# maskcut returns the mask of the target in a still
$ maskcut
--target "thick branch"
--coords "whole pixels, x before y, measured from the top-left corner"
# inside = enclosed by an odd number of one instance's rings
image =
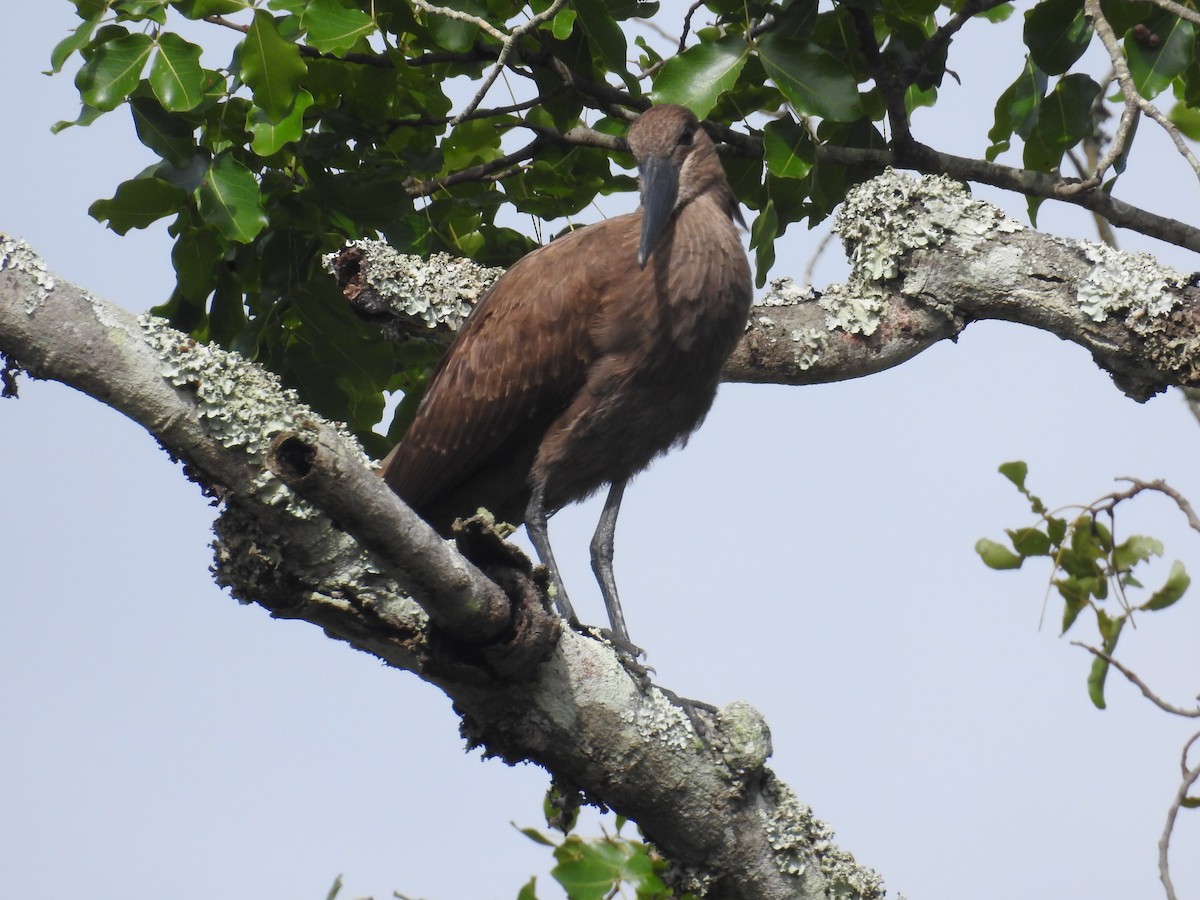
[[[767,898],[882,897],[878,878],[829,843],[830,833],[764,766],[771,748],[766,725],[751,708],[735,703],[717,713],[705,741],[697,737],[687,716],[656,689],[643,690],[605,643],[566,629],[544,629],[544,600],[513,550],[493,546],[489,571],[508,572],[521,619],[504,643],[480,646],[446,639],[382,570],[405,569],[424,587],[439,581],[445,552],[459,574],[470,566],[443,543],[423,544],[407,511],[386,491],[348,438],[304,408],[269,375],[239,357],[201,346],[154,320],[141,320],[49,275],[25,245],[0,237],[0,352],[32,374],[70,384],[135,419],[189,466],[191,476],[225,501],[217,527],[217,576],[239,599],[261,603],[275,615],[312,621],[331,636],[440,686],[453,700],[471,740],[509,761],[530,760],[636,822],[677,865],[684,889],[706,888],[711,898]],[[317,509],[297,497],[264,469],[269,457],[282,475],[361,539],[362,545]],[[293,431],[270,447],[267,438]]]
[[[1200,385],[1200,291],[1190,280],[1143,255],[1123,254],[1101,245],[1055,238],[1020,226],[989,205],[971,199],[962,186],[946,178],[914,179],[890,172],[853,190],[838,218],[838,227],[855,267],[850,279],[819,294],[801,290],[784,278],[755,307],[746,335],[726,366],[726,380],[761,383],[811,384],[855,378],[898,365],[942,339],[956,337],[970,322],[987,319],[1009,321],[1042,329],[1083,346],[1129,396],[1141,401],[1171,385]],[[342,253],[354,255],[353,278],[342,278],[343,289],[354,306],[369,297],[373,315],[396,304],[395,318],[420,316],[424,336],[447,341],[463,311],[437,291],[424,291],[412,280],[446,268],[444,260],[430,266],[367,242]],[[472,298],[480,296],[497,273],[493,270],[472,278],[460,272],[453,279],[467,285]],[[439,316],[439,308],[453,309],[454,316]],[[424,293],[430,306],[415,302]]]

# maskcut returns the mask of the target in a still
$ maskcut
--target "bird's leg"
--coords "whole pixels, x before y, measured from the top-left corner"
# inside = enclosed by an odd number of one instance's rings
[[[548,569],[555,592],[554,602],[561,616],[574,627],[580,625],[568,598],[550,545],[545,507],[545,485],[541,484],[534,487],[525,515],[526,531],[538,555],[540,562]]]
[[[615,527],[627,481],[623,479],[612,483],[590,546],[592,567],[600,586],[610,621],[612,641],[618,648],[634,658],[643,655],[643,651],[631,642],[620,605],[613,569]]]

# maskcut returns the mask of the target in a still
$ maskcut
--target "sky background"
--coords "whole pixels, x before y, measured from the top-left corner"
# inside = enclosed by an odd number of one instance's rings
[[[1089,657],[1056,635],[1061,606],[1052,596],[1039,629],[1048,568],[994,573],[971,550],[977,538],[1031,522],[1027,507],[995,467],[1018,457],[1031,465],[1030,485],[1052,505],[1088,501],[1112,489],[1114,476],[1162,477],[1200,503],[1200,428],[1173,392],[1139,406],[1122,396],[1083,350],[1027,328],[984,323],[895,370],[857,381],[809,388],[725,385],[707,422],[688,444],[641,476],[627,493],[617,537],[617,573],[629,626],[666,687],[717,704],[744,699],[765,713],[774,737],[773,769],[837,831],[839,842],[911,900],[1159,897],[1155,846],[1178,781],[1180,747],[1194,729],[1155,710],[1114,672],[1104,713],[1092,708],[1084,689]],[[539,826],[546,773],[465,753],[448,700],[434,688],[324,637],[318,628],[238,605],[209,580],[212,508],[141,428],[69,388],[21,379],[21,399],[0,405],[0,850],[5,895],[30,900],[73,897],[319,899],[344,872],[343,898],[403,894],[435,900],[510,898],[535,873],[543,899],[563,896],[547,874],[551,857],[513,827]],[[164,299],[173,284],[165,226],[119,238],[86,216],[87,207],[152,161],[122,111],[54,136],[49,125],[78,113],[71,73],[45,78],[50,50],[75,22],[67,0],[9,5],[0,37],[0,82],[6,85],[0,159],[0,230],[28,240],[57,275],[138,312]],[[972,26],[954,46],[941,103],[916,115],[916,136],[946,151],[981,155],[995,97],[1021,66],[1018,20],[1001,27]],[[1192,596],[1122,636],[1121,655],[1169,698],[1185,706],[1200,688],[1200,599]],[[1197,182],[1150,123],[1144,123],[1118,194],[1156,211],[1195,221]],[[586,557],[598,500],[557,515],[551,535],[571,595],[585,621],[604,620]],[[1178,557],[1200,573],[1199,545],[1166,501],[1150,499],[1118,519],[1119,533],[1152,532],[1168,544],[1157,577]],[[1174,878],[1181,897],[1200,895],[1200,816],[1184,812],[1174,838]],[[774,275],[801,274],[823,232],[793,229]],[[1047,231],[1093,238],[1087,214],[1045,205],[1039,223]],[[1193,255],[1121,233],[1122,249],[1147,249],[1186,272],[1199,267]],[[820,260],[818,287],[845,272],[836,242]],[[1023,199],[976,190],[1025,221]],[[677,34],[683,9],[665,5],[659,23]]]

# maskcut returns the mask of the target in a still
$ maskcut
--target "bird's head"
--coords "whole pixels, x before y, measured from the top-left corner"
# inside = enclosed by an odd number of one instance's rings
[[[712,161],[720,173],[720,166],[711,141],[692,112],[682,106],[668,104],[651,107],[631,126],[626,141],[639,166],[643,219],[638,258],[639,267],[644,268],[651,252],[676,208],[704,188],[704,180],[689,177],[697,163]]]

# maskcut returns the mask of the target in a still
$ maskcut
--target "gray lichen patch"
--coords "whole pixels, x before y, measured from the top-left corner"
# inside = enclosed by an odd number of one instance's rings
[[[622,720],[634,726],[641,737],[646,740],[658,741],[680,750],[687,749],[691,744],[695,734],[692,724],[682,709],[657,690],[650,690],[634,710],[629,710],[622,713]]]
[[[810,285],[796,283],[792,278],[786,276],[770,280],[767,292],[755,300],[754,307],[787,306],[793,306],[813,301],[816,297],[816,293]]]
[[[1160,264],[1146,253],[1122,253],[1102,244],[1083,244],[1084,254],[1093,267],[1078,285],[1077,298],[1083,310],[1093,321],[1102,322],[1114,314],[1124,313],[1131,327],[1144,335],[1152,320],[1166,316],[1179,304],[1178,296],[1168,288],[1181,288],[1186,280],[1181,274]]]
[[[431,330],[443,324],[455,330],[470,312],[478,298],[494,283],[504,270],[481,266],[471,261],[440,252],[427,259],[399,252],[383,242],[365,239],[348,244],[363,251],[362,278],[397,314],[424,322]],[[330,254],[322,258],[326,268],[333,272],[333,263],[339,254]]]
[[[833,831],[827,824],[813,816],[811,809],[796,798],[789,787],[772,777],[763,790],[773,802],[766,823],[768,840],[776,855],[776,862],[783,873],[800,877],[809,874],[808,867],[815,862],[826,882],[826,895],[830,897],[875,900],[884,896],[882,880],[876,872],[858,865],[851,854],[832,845]]]
[[[261,471],[254,481],[253,492],[257,499],[269,505],[286,505],[291,513],[309,519],[314,513],[310,506],[298,498],[265,467],[265,452],[272,438],[280,432],[302,429],[306,424],[320,421],[318,416],[302,404],[295,392],[284,388],[276,375],[231,352],[193,340],[174,329],[163,319],[146,315],[138,318],[145,339],[162,360],[161,375],[173,385],[187,390],[194,400],[199,418],[209,434],[225,448],[244,450],[250,465]],[[357,446],[357,441],[344,427],[335,425],[342,437]],[[359,449],[364,465],[371,465],[370,459]]]
[[[889,293],[884,285],[900,275],[899,261],[905,254],[950,243],[967,250],[995,232],[1014,232],[1023,228],[989,204],[972,199],[962,184],[944,176],[909,177],[888,169],[881,175],[852,189],[836,216],[834,229],[841,237],[853,268],[846,284],[826,292],[818,301],[826,311],[828,327],[868,336],[876,331],[886,310]]]
[[[31,281],[34,289],[25,295],[24,312],[29,316],[39,308],[56,286],[56,281],[47,269],[43,260],[25,241],[0,234],[0,271],[8,270],[23,275]]]
[[[826,348],[828,337],[827,333],[813,328],[799,328],[792,330],[790,336],[795,346],[793,357],[793,362],[799,370],[804,371],[808,370],[819,362]]]

